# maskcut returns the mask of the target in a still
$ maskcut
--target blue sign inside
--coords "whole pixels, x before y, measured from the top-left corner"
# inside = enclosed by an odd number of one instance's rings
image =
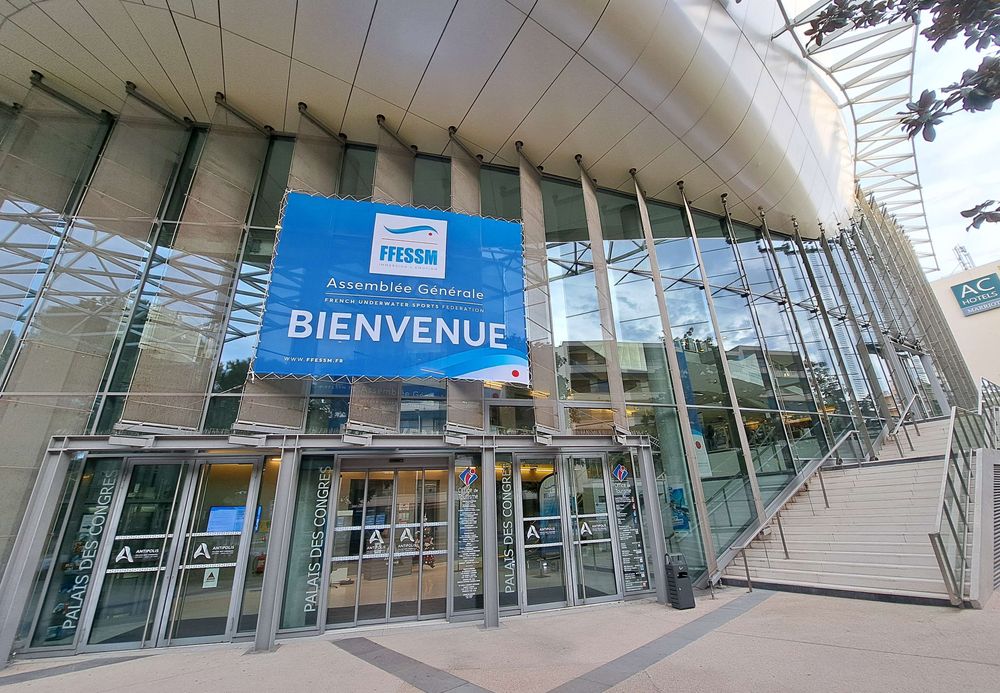
[[[309,377],[446,378],[529,383],[524,297],[521,224],[447,212],[288,193],[253,369],[255,373]]]

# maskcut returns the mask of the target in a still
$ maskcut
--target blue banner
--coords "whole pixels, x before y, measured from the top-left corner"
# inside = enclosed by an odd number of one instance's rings
[[[995,273],[952,286],[951,289],[965,317],[984,312],[1000,307],[1000,277]]]
[[[288,193],[253,368],[254,373],[314,377],[449,378],[529,384],[525,322],[521,224],[447,212]]]

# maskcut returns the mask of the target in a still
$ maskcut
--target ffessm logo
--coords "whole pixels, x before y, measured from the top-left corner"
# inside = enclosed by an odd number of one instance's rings
[[[445,277],[447,241],[447,221],[434,219],[377,213],[375,217],[369,271],[373,274],[441,279]]]

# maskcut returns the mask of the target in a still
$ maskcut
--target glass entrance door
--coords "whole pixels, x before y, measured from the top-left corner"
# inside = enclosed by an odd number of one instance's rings
[[[98,586],[99,594],[89,630],[88,644],[100,648],[139,647],[155,644],[157,636],[156,624],[161,610],[165,588],[171,576],[169,569],[174,552],[188,469],[187,464],[133,464],[127,472],[124,498],[121,503],[101,582]]]
[[[88,649],[159,646],[180,642],[227,640],[234,633],[243,592],[243,579],[247,565],[249,537],[259,529],[263,509],[257,503],[260,463],[196,461],[192,462],[132,462],[127,465],[123,490],[114,516],[113,537],[104,550],[104,570],[95,589],[97,595],[84,642]]]
[[[448,569],[448,507],[449,475],[446,469],[410,469],[342,470],[339,479],[332,542],[326,616],[326,626],[331,627],[445,616],[447,603]]]
[[[557,472],[558,467],[554,458],[541,459],[519,459],[517,463],[520,493],[522,559],[521,568],[522,602],[525,608],[558,606],[567,604],[566,562],[564,557],[560,478]]]
[[[603,456],[590,457],[576,457],[568,459],[570,492],[569,500],[575,591],[577,604],[621,598],[616,566],[619,562],[613,535],[614,531],[609,506],[610,495]]]

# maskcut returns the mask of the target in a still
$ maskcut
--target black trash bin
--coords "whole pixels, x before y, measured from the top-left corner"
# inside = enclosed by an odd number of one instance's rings
[[[668,600],[671,606],[676,609],[689,609],[695,607],[692,583],[689,575],[688,568],[683,554],[665,554],[665,570],[667,581]]]

